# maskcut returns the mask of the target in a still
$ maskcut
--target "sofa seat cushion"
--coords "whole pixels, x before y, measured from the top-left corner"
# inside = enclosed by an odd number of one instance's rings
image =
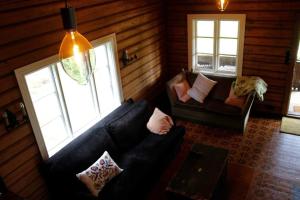
[[[199,111],[204,110],[204,105],[203,103],[199,103],[199,102],[191,98],[190,100],[184,103],[178,100],[176,101],[175,106],[176,107],[186,109],[192,110],[196,111],[195,110]]]
[[[200,103],[193,99],[191,99],[187,102],[185,103],[178,101],[176,102],[175,107],[183,109],[187,109],[196,112],[208,112],[206,111],[213,112],[219,114],[233,116],[240,116],[242,112],[242,109],[237,107],[225,104],[223,101],[210,98],[207,98],[204,103]]]
[[[109,133],[118,147],[125,152],[131,148],[136,145],[146,136],[145,134],[147,129],[146,124],[150,117],[150,113],[149,110],[148,105],[145,101],[137,102],[125,112],[120,115],[108,124],[106,126]]]
[[[241,116],[242,113],[242,109],[237,107],[225,104],[224,102],[219,100],[209,99],[204,104],[204,109],[208,111],[220,114],[232,116]]]
[[[130,200],[135,199],[136,196],[142,199],[141,196],[145,195],[148,187],[144,187],[149,183],[149,173],[155,170],[156,166],[154,166],[154,163],[151,163],[144,160],[140,160],[132,158],[127,161],[126,168],[124,168],[123,172],[116,177],[112,179],[109,183],[105,185],[103,189],[99,194],[97,199],[106,200]]]
[[[184,127],[177,127],[172,129],[167,135],[158,135],[149,133],[149,135],[139,144],[129,151],[124,154],[123,155],[118,165],[123,169],[124,169],[122,173],[107,184],[99,194],[99,199],[120,200],[130,200],[137,196],[145,195],[149,188],[149,184],[150,184],[159,177],[159,173],[165,164],[169,162],[170,156],[174,154],[174,149],[177,148],[181,141],[185,132]]]
[[[121,167],[126,167],[126,160],[129,159],[129,160],[133,158],[139,160],[144,160],[152,163],[161,162],[164,160],[164,156],[170,152],[172,152],[172,148],[183,138],[184,132],[185,132],[183,127],[173,127],[168,134],[164,135],[151,134],[151,133],[139,144],[135,147],[125,154],[123,156],[121,159],[120,164]]]

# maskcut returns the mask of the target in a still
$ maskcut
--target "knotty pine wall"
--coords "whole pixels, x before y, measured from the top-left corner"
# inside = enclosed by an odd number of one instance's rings
[[[139,58],[134,62],[124,68],[120,61],[123,90],[125,99],[132,98],[136,99],[152,97],[161,88],[162,78],[165,63],[164,58],[164,28],[163,5],[161,0],[69,0],[70,4],[76,8],[78,31],[91,40],[116,32],[118,49],[120,58],[123,49],[127,48],[130,54],[136,54]],[[0,111],[7,108],[17,113],[17,105],[22,99],[14,73],[15,69],[58,53],[60,43],[64,35],[59,9],[64,6],[63,0],[10,0],[0,2]],[[10,190],[29,200],[47,199],[47,190],[38,170],[38,166],[41,162],[41,157],[29,122],[9,132],[5,130],[3,121],[0,121],[0,174]]]
[[[294,64],[285,65],[285,57],[286,51],[290,50],[292,56],[290,60],[292,62],[295,56],[294,46],[298,44],[294,40],[296,32],[295,29],[296,15],[300,10],[300,1],[294,0],[229,0],[229,4],[225,13],[246,14],[246,25],[244,49],[243,75],[253,75],[262,77],[269,85],[267,94],[263,103],[256,103],[255,108],[257,111],[278,114],[283,113],[283,107],[285,103],[285,96],[288,91],[287,88],[291,81],[290,71]],[[184,67],[188,67],[187,32],[187,14],[215,14],[220,13],[216,8],[215,0],[168,0],[167,7],[167,56],[169,77],[179,72]]]

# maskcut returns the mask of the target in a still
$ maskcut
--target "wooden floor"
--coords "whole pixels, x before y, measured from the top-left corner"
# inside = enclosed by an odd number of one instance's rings
[[[148,199],[151,200],[163,200],[167,199],[165,188],[168,182],[178,169],[189,151],[190,148],[193,143],[202,143],[225,148],[229,150],[230,154],[229,158],[228,175],[226,188],[226,192],[221,199],[236,200],[295,200],[300,199],[300,136],[290,135],[291,134],[280,133],[280,120],[255,118],[250,118],[246,133],[242,135],[234,131],[200,125],[184,121],[176,122],[186,127],[186,134],[184,143],[179,153],[174,161],[169,165],[158,183],[151,192]]]

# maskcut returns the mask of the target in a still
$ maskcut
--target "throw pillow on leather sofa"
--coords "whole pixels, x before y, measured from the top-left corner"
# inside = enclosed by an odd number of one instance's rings
[[[225,101],[228,96],[229,95],[232,83],[236,78],[213,76],[211,75],[206,77],[217,82],[217,83],[213,88],[205,99],[203,103],[200,103],[195,100],[191,98],[191,99],[184,103],[179,100],[174,89],[174,85],[184,80],[188,81],[191,86],[193,84],[198,74],[190,72],[181,72],[170,80],[167,84],[166,88],[171,107],[172,116],[175,117],[184,119],[199,123],[204,124],[215,126],[235,129],[243,133],[245,131],[248,119],[253,102],[255,97],[254,93],[250,93],[246,98],[245,103],[243,107],[238,107],[226,104]]]

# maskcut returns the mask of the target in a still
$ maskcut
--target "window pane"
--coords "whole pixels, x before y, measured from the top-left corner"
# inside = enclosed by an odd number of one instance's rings
[[[53,76],[51,72],[51,68],[47,67],[25,76],[26,81],[35,111],[40,126],[43,126],[48,123],[62,114],[60,105],[57,94],[56,89],[54,85],[54,81]],[[46,90],[50,89],[50,91]]]
[[[98,111],[95,105],[94,98],[91,87],[91,79],[88,84],[84,85],[79,84],[67,75],[60,64],[58,64],[58,70],[60,77],[60,79],[65,100],[67,109],[69,116],[73,132],[76,132],[83,128],[94,120],[97,116]]]
[[[235,73],[236,71],[236,57],[223,56],[219,56],[219,65],[218,70],[223,71],[231,72]]]
[[[211,55],[198,55],[197,58],[197,67],[201,70],[213,70],[213,56]]]
[[[33,101],[37,100],[55,91],[55,86],[53,81],[52,74],[49,66],[45,68],[41,69],[33,73],[31,73],[25,76],[26,81],[29,89],[30,89],[30,95]]]
[[[237,39],[220,39],[220,43],[219,52],[220,54],[233,55],[237,55]]]
[[[106,47],[104,43],[103,45],[101,45],[95,48],[94,49],[96,57],[96,66],[95,70],[99,70],[101,67],[102,66],[106,66],[107,68],[108,64],[108,57]]]
[[[99,103],[101,115],[101,117],[104,117],[118,106],[120,105],[119,97],[116,96],[114,90],[118,90],[117,89],[112,82],[116,81],[115,67],[111,61],[109,59],[111,58],[112,54],[111,50],[110,45],[108,42],[107,44],[99,46],[100,47],[95,48],[96,57],[97,57],[96,69],[94,74]]]
[[[27,75],[26,74],[25,78],[29,91],[38,122],[42,133],[47,150],[50,151],[61,142],[70,137],[69,133],[65,125],[65,122],[61,108],[61,107],[52,72],[51,71],[51,67],[47,67]]]
[[[35,110],[40,126],[43,126],[53,120],[60,116],[62,114],[60,106],[56,92],[51,94],[37,101],[33,101],[34,106]]]
[[[239,24],[238,21],[220,21],[220,37],[228,37],[237,38],[238,36],[238,28]]]
[[[214,35],[214,21],[197,21],[197,36],[204,37],[213,37]]]
[[[52,121],[46,125],[41,128],[43,136],[46,146],[49,152],[50,151],[55,147],[67,139],[71,137],[71,136],[67,134],[66,129],[63,118],[62,117],[58,117],[58,118]]]
[[[214,48],[214,46],[213,39],[209,38],[197,38],[197,53],[202,53],[213,54]]]

